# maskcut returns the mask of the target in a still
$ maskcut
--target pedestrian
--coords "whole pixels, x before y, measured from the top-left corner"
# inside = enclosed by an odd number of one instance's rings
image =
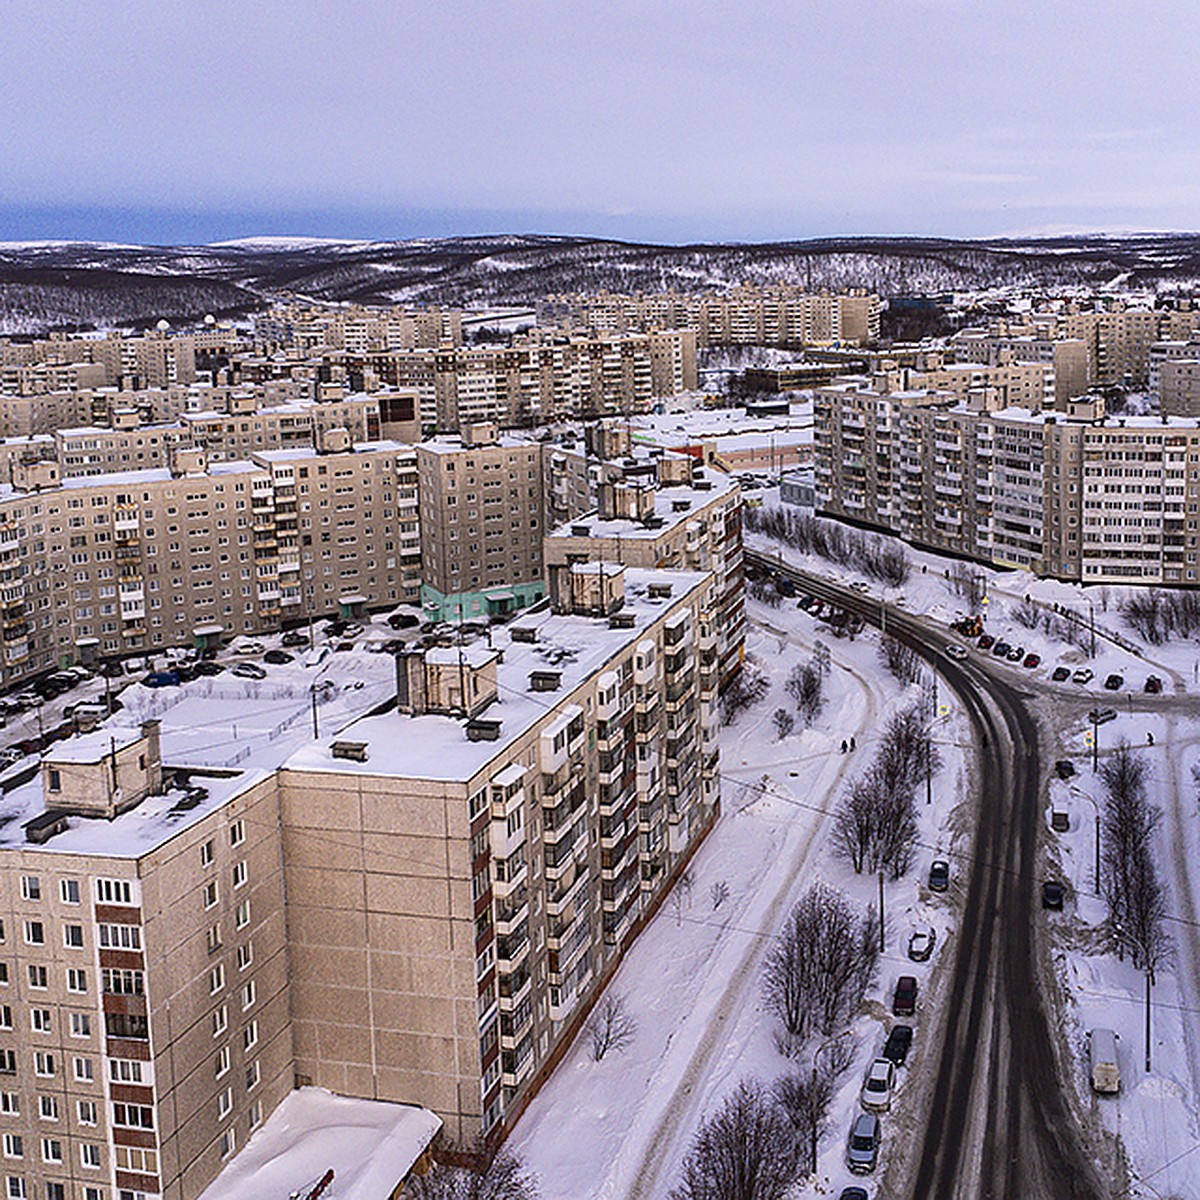
[[[843,739],[841,743],[841,753],[844,754],[847,752],[847,742]]]
[[[856,744],[855,737],[851,735],[849,746],[850,751],[854,751],[856,748]]]
[[[1150,747],[1154,745],[1154,737],[1152,732],[1147,732],[1147,743]]]

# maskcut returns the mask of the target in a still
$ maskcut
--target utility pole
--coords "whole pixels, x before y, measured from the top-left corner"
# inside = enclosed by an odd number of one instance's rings
[[[878,873],[879,907],[879,948],[881,955],[885,950],[885,930],[884,907],[884,873],[881,868]]]
[[[1093,716],[1092,727],[1092,760],[1093,773],[1096,773],[1098,769],[1098,721]]]
[[[311,709],[313,733],[314,740],[319,737],[318,722],[318,706],[315,680],[310,686]]]
[[[1148,965],[1145,974],[1145,1070],[1148,1074],[1151,1070],[1151,974]]]

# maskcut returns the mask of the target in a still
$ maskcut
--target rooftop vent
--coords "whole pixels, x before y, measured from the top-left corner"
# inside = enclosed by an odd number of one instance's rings
[[[571,527],[571,535],[577,537],[588,537],[591,533],[591,527],[586,524],[573,524]]]
[[[672,594],[672,584],[663,582],[653,582],[649,584],[649,596],[652,598],[670,598]]]
[[[537,631],[535,627],[514,625],[510,627],[509,633],[512,642],[519,643],[535,643],[537,640]]]
[[[529,690],[537,692],[547,692],[557,690],[561,684],[561,672],[553,671],[536,670],[529,673]]]
[[[473,718],[466,723],[466,736],[469,741],[495,741],[499,739],[501,728],[501,720],[492,718]]]
[[[339,740],[332,743],[331,748],[331,754],[333,758],[362,762],[366,762],[368,758],[368,743],[364,742]]]
[[[711,491],[713,488],[713,484],[711,480],[703,479],[695,479],[692,486],[694,490],[703,491]]]
[[[663,527],[665,523],[665,518],[657,515],[653,515],[645,518],[644,524],[647,529],[658,529]]]
[[[631,629],[635,627],[636,621],[635,614],[631,612],[620,612],[610,615],[608,622],[609,628],[616,629]]]
[[[40,814],[24,824],[27,840],[36,844],[43,844],[57,834],[65,830],[68,826],[68,816],[63,812],[47,811]]]
[[[686,499],[677,499],[672,502],[672,512],[684,512],[689,510],[691,506],[691,501]]]

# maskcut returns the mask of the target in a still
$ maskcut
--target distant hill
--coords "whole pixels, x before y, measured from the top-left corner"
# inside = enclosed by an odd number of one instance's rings
[[[148,323],[164,317],[177,322],[195,320],[207,312],[232,316],[262,307],[272,297],[288,293],[329,301],[433,304],[530,303],[550,293],[601,290],[640,291],[722,289],[738,283],[795,283],[814,288],[868,287],[887,295],[978,290],[993,287],[1044,288],[1121,286],[1189,290],[1200,285],[1200,234],[1150,234],[1126,236],[1096,235],[1024,240],[963,241],[921,238],[845,238],[773,243],[657,246],[585,238],[523,235],[372,242],[266,237],[206,246],[146,247],[74,242],[0,243],[0,333],[32,333],[56,327],[101,327]]]

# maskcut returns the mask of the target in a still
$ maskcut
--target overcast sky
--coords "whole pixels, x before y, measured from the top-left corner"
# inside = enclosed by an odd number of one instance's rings
[[[1200,92],[1194,0],[792,0],[607,0],[586,5],[566,0],[338,0],[0,1],[0,239],[64,236],[173,242],[267,233],[383,237],[507,231],[598,234],[640,241],[761,240],[855,233],[978,236],[1066,229],[1200,229]]]

